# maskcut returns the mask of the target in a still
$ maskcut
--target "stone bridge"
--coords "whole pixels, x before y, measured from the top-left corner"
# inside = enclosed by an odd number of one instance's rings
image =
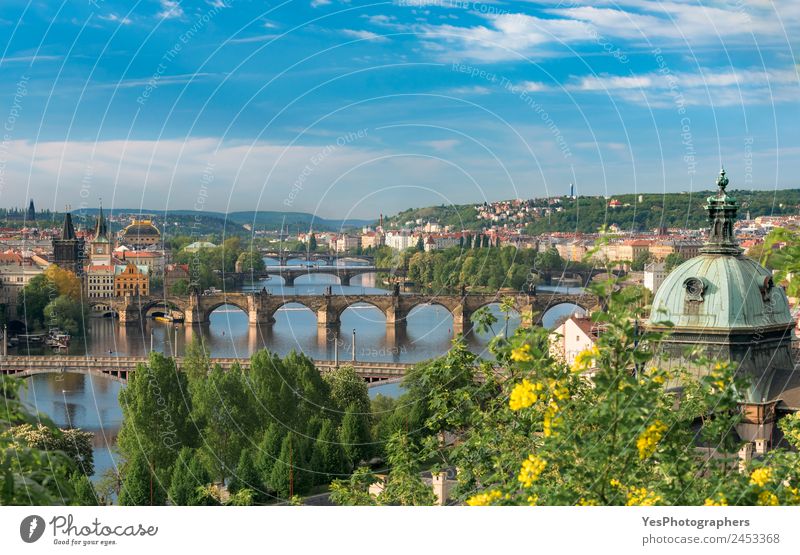
[[[104,376],[125,383],[140,363],[146,365],[149,358],[142,356],[134,356],[128,357],[55,355],[53,356],[8,356],[0,357],[0,374],[21,377],[27,377],[38,374],[55,373],[75,373]],[[327,373],[340,366],[352,366],[357,375],[369,383],[376,383],[400,380],[414,364],[390,362],[343,361],[315,360],[314,364],[320,373]],[[219,364],[225,371],[237,364],[248,369],[250,362],[249,358],[240,359],[230,358],[210,358],[211,365]],[[183,357],[177,357],[176,362],[179,370],[183,367]]]
[[[283,278],[285,286],[293,286],[296,279],[302,276],[316,274],[325,274],[337,276],[342,286],[349,286],[352,278],[359,275],[375,273],[391,273],[397,275],[404,275],[404,271],[390,268],[379,268],[372,266],[362,266],[340,267],[336,266],[322,267],[297,267],[267,267],[264,271],[252,272],[225,273],[225,277],[231,277],[235,283],[242,283],[248,278],[256,280],[264,279],[270,276],[279,276]]]
[[[419,294],[359,295],[274,295],[263,291],[259,293],[223,293],[208,295],[191,295],[187,297],[130,297],[94,300],[92,304],[102,304],[117,313],[121,323],[136,323],[156,312],[175,312],[183,313],[185,324],[206,324],[212,312],[223,305],[230,305],[238,308],[247,314],[250,325],[269,324],[275,322],[275,312],[285,305],[296,304],[306,307],[316,314],[318,327],[335,327],[340,324],[342,312],[353,305],[362,304],[372,305],[384,314],[387,327],[403,326],[412,309],[422,305],[440,305],[453,316],[453,330],[456,335],[470,328],[472,315],[482,307],[499,302],[508,297],[513,298],[513,308],[524,318],[530,318],[535,325],[540,325],[542,315],[551,307],[567,303],[574,304],[588,311],[597,310],[601,304],[598,298],[591,294],[502,294],[428,295]]]
[[[290,260],[323,261],[331,265],[340,260],[362,261],[363,262],[374,263],[374,256],[368,255],[351,255],[301,251],[280,251],[267,249],[263,249],[259,252],[264,256],[277,260],[281,265],[285,265]]]

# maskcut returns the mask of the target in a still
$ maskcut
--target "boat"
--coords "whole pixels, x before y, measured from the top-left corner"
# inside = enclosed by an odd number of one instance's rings
[[[167,315],[159,315],[154,317],[154,320],[158,322],[165,323],[172,323],[173,321],[172,317]]]

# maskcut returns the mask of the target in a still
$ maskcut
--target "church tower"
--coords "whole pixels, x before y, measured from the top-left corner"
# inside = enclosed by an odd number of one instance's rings
[[[53,249],[53,263],[62,268],[69,270],[79,276],[83,274],[84,240],[76,235],[72,220],[71,213],[66,210],[61,236],[57,239],[53,239],[52,243]]]
[[[108,226],[103,213],[102,205],[101,205],[95,227],[94,236],[91,242],[91,250],[90,257],[92,265],[112,265],[112,260],[113,243],[109,233]]]

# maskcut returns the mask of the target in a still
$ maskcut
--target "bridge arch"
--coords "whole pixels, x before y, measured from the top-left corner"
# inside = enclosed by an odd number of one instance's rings
[[[358,310],[358,308],[368,307],[376,309],[383,317],[386,321],[390,316],[386,307],[382,306],[378,303],[368,299],[361,298],[357,298],[352,301],[338,308],[336,312],[336,321],[341,323],[342,317],[349,309]]]
[[[172,301],[164,299],[159,300],[154,300],[145,304],[141,308],[141,312],[142,316],[147,317],[158,316],[160,311],[160,315],[167,315],[173,311],[178,312],[185,318],[186,308]]]

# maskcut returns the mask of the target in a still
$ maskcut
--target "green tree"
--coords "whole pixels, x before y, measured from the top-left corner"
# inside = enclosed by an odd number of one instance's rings
[[[66,454],[60,451],[37,448],[29,445],[9,432],[11,428],[24,424],[35,425],[42,423],[48,427],[54,435],[58,433],[54,425],[46,418],[31,414],[22,404],[19,397],[19,390],[24,383],[20,380],[6,376],[0,376],[0,456],[0,481],[4,485],[0,490],[0,505],[41,505],[70,504],[75,498],[73,484],[69,479],[77,470],[72,459]]]
[[[136,453],[133,457],[125,462],[123,468],[123,478],[121,490],[118,501],[120,505],[136,506],[155,505],[165,505],[167,497],[165,485],[158,477],[158,473],[153,464],[141,453]]]
[[[316,439],[310,466],[316,474],[315,478],[315,482],[320,483],[328,483],[335,477],[340,474],[348,472],[350,469],[342,447],[339,443],[339,439],[334,424],[329,420],[325,420]]]
[[[71,478],[72,486],[75,492],[74,502],[76,505],[87,506],[95,506],[100,504],[97,493],[90,479],[85,474],[77,473]]]
[[[175,463],[168,494],[171,505],[187,506],[201,504],[198,495],[198,488],[208,485],[211,480],[209,475],[196,450],[185,446],[180,452],[178,459]]]
[[[631,270],[636,271],[643,271],[646,265],[650,263],[653,257],[649,251],[643,251],[636,255],[631,263]]]
[[[216,479],[222,482],[234,472],[243,446],[254,429],[257,422],[250,398],[245,389],[241,368],[237,366],[226,372],[217,364],[207,377],[192,385],[192,402],[194,419],[203,424],[202,432],[203,442],[201,449],[207,465]]]
[[[135,472],[142,472],[143,462],[137,459],[138,454],[153,467],[159,487],[168,488],[171,475],[171,470],[181,447],[194,445],[196,441],[196,430],[190,417],[191,403],[187,386],[187,375],[177,369],[174,361],[157,352],[151,352],[147,365],[139,365],[131,375],[127,387],[120,389],[119,399],[124,419],[118,437],[118,444],[123,457],[131,461]]]
[[[88,305],[72,298],[66,295],[60,295],[47,305],[44,310],[44,318],[46,323],[52,327],[57,327],[67,332],[72,335],[82,336],[89,316],[88,311]]]
[[[186,296],[190,293],[189,282],[186,278],[180,278],[170,283],[169,288],[169,294],[177,296]]]
[[[673,252],[666,256],[664,261],[665,265],[665,272],[671,272],[675,268],[683,263],[686,259],[681,253],[677,252]]]
[[[42,274],[33,277],[23,288],[18,298],[17,314],[20,315],[28,330],[40,329],[44,327],[45,321],[44,311],[46,306],[50,303],[51,299],[57,297],[57,291],[54,286],[47,280],[46,276]]]
[[[250,490],[256,498],[255,492],[262,490],[261,480],[256,468],[254,459],[250,449],[244,447],[241,451],[238,463],[234,474],[229,482],[228,487],[229,491],[234,494],[242,490]]]
[[[325,375],[324,379],[329,388],[331,401],[333,405],[332,409],[339,412],[341,417],[348,407],[354,406],[357,412],[364,414],[369,414],[370,410],[370,402],[367,384],[355,372],[354,368],[348,365],[344,365]]]
[[[243,252],[238,256],[237,265],[242,272],[259,272],[265,270],[266,266],[264,261],[260,254],[257,250],[249,250]]]
[[[369,417],[369,413],[360,412],[358,406],[351,404],[346,410],[342,421],[339,438],[347,460],[348,460],[352,469],[360,461],[368,458],[371,451],[371,441]]]
[[[309,240],[309,243],[308,248],[310,252],[316,252],[318,246],[317,244],[317,240],[314,233],[311,233]]]
[[[290,431],[283,439],[280,454],[273,467],[270,480],[271,485],[278,496],[285,499],[306,492],[313,483],[313,478],[308,470],[309,452],[307,441]]]
[[[285,437],[285,430],[281,425],[276,422],[272,422],[267,428],[261,441],[258,446],[255,465],[259,480],[267,489],[275,491],[272,482],[272,472],[277,460],[280,455],[284,437]]]

